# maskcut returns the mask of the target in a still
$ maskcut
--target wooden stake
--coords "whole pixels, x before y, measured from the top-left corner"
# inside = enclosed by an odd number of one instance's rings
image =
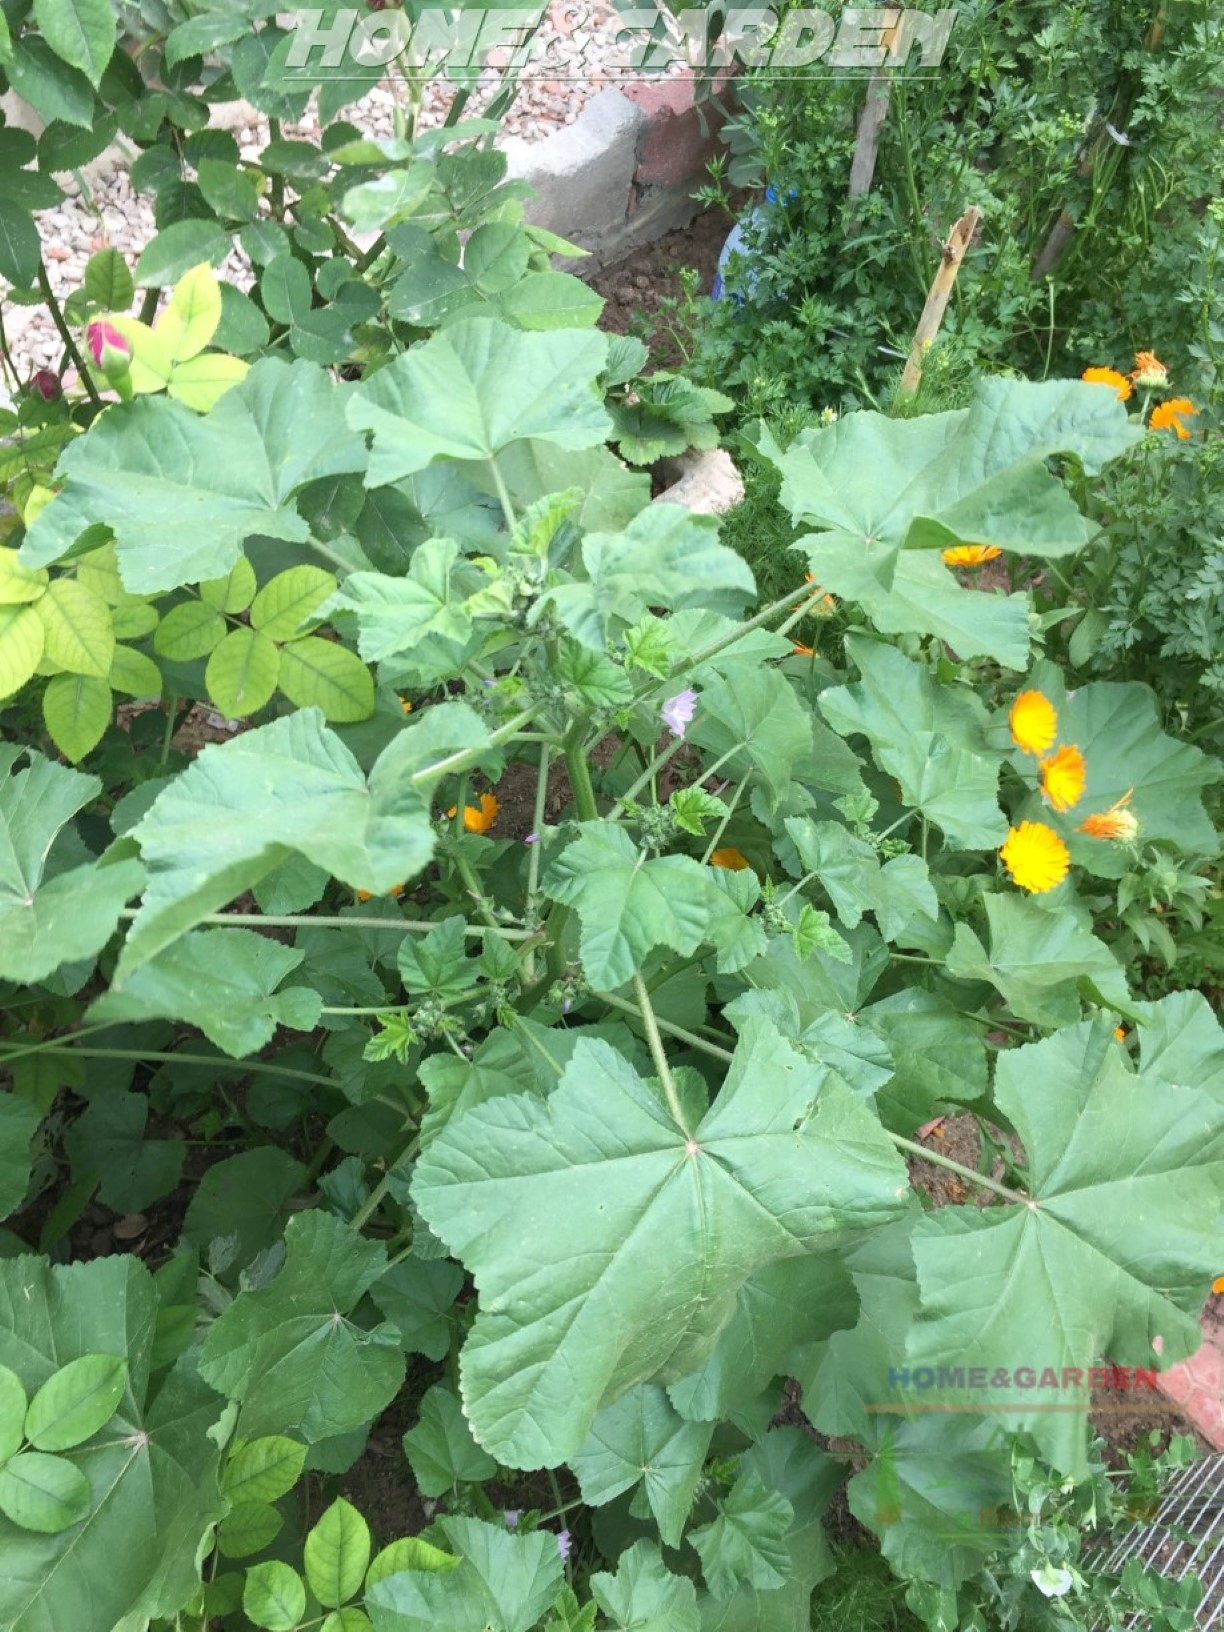
[[[898,401],[912,398],[919,388],[925,354],[937,335],[964,256],[976,230],[981,213],[977,206],[971,206],[952,228],[942,250],[941,261],[931,285],[923,311],[916,327],[913,343],[898,389]]]
[[[887,115],[890,97],[890,77],[886,74],[874,74],[870,77],[858,124],[856,145],[851,167],[848,194],[851,201],[864,197],[869,193],[872,185],[883,126]]]

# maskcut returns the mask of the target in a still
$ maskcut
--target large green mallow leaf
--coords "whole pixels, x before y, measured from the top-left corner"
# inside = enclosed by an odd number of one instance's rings
[[[602,652],[608,640],[643,619],[654,606],[673,610],[702,609],[738,616],[756,593],[753,576],[746,562],[735,551],[720,543],[718,518],[694,513],[679,505],[656,503],[646,506],[620,533],[588,532],[581,545],[582,579],[553,586],[541,595],[531,613],[532,622],[550,608],[581,644]]]
[[[925,632],[941,637],[962,657],[989,655],[1010,668],[1023,668],[1028,648],[1027,597],[1005,597],[962,588],[933,552],[960,544],[984,544],[1027,555],[1060,556],[1081,549],[1098,530],[1080,514],[1068,491],[1046,466],[1052,455],[1072,455],[1092,474],[1142,436],[1111,392],[1079,381],[1032,382],[994,379],[981,382],[975,402],[965,409],[900,421],[869,411],[849,415],[832,427],[804,431],[784,453],[766,436],[761,447],[784,476],[781,498],[796,520],[814,523],[819,531],[798,542],[822,588],[860,602],[882,633]]]
[[[849,636],[845,648],[861,674],[858,683],[823,691],[818,703],[827,720],[844,737],[860,734],[868,738],[879,768],[897,779],[903,802],[916,807],[943,831],[950,846],[961,849],[996,848],[1006,839],[1007,825],[997,801],[998,773],[1002,755],[988,745],[986,734],[989,718],[984,705],[968,688],[942,684],[891,645],[864,636]]]
[[[687,1421],[675,1410],[664,1390],[656,1384],[640,1384],[597,1413],[586,1441],[570,1459],[570,1467],[578,1479],[583,1499],[590,1506],[601,1506],[642,1481],[644,1497],[659,1527],[660,1537],[666,1546],[678,1546],[698,1489],[713,1432],[713,1423]]]
[[[1202,1340],[1197,1315],[1219,1268],[1218,1214],[1224,1195],[1224,1162],[1219,1158],[1224,1116],[1220,1103],[1202,1091],[1136,1076],[1107,1019],[1079,1024],[1041,1042],[999,1056],[994,1098],[1023,1141],[1029,1159],[1028,1202],[987,1207],[944,1207],[923,1217],[913,1234],[921,1302],[921,1315],[910,1337],[907,1365],[1031,1369],[1039,1376],[1049,1367],[1063,1386],[1036,1397],[1038,1402],[1088,1405],[1087,1370],[1107,1356],[1118,1366],[1172,1365],[1195,1351]],[[979,1395],[1008,1425],[1028,1429],[1049,1462],[1071,1476],[1086,1470],[1083,1420],[1069,1413],[1033,1410],[1033,1395],[996,1389]],[[1065,1377],[1066,1367],[1079,1370],[1081,1385]]]
[[[613,427],[594,383],[606,361],[608,338],[594,331],[522,332],[490,318],[478,317],[458,323],[404,353],[355,389],[347,410],[349,425],[373,433],[368,482],[373,488],[409,477],[439,459],[486,462],[514,443],[532,438],[575,451],[603,444]]]
[[[836,544],[856,575],[876,576],[885,588],[898,550],[938,550],[961,544],[983,544],[1030,555],[1061,556],[1081,548],[1098,529],[1080,514],[1066,488],[1046,467],[1051,456],[1072,454],[1091,475],[1142,438],[1113,394],[1080,381],[1031,382],[996,378],[981,381],[974,402],[967,408],[905,420],[865,411],[848,415],[832,427],[804,430],[784,454],[766,442],[764,450],[783,474],[782,501],[795,517],[817,524],[823,536],[820,549],[833,560]],[[826,575],[821,585],[837,588]]]
[[[249,930],[221,928],[190,932],[129,975],[122,988],[104,992],[87,1010],[89,1021],[165,1018],[185,1020],[198,1026],[215,1045],[236,1058],[251,1054],[270,1042],[279,1024],[300,1031],[311,1031],[318,1022],[323,999],[310,986],[298,985],[276,992],[277,985],[303,962],[304,952]]]
[[[242,1291],[210,1328],[200,1356],[200,1373],[218,1392],[241,1402],[239,1432],[248,1439],[290,1431],[310,1443],[362,1428],[386,1408],[404,1381],[405,1359],[397,1332],[385,1325],[370,1330],[347,1317],[388,1267],[384,1246],[364,1239],[331,1214],[315,1211],[294,1217],[285,1231],[285,1265],[269,1284]]]
[[[873,1460],[850,1480],[848,1496],[852,1513],[879,1536],[883,1554],[900,1574],[954,1587],[974,1573],[998,1544],[998,1527],[982,1527],[981,1510],[1007,1504],[1011,1498],[1010,1451],[1006,1436],[988,1414],[908,1414],[924,1396],[899,1385],[906,1373],[905,1346],[919,1304],[911,1244],[913,1219],[904,1219],[873,1236],[846,1255],[862,1305],[858,1324],[796,1357],[795,1373],[802,1386],[805,1413],[821,1433],[858,1438],[873,1452]]]
[[[130,972],[211,913],[264,878],[295,851],[354,888],[380,895],[417,874],[430,860],[436,840],[428,812],[434,764],[455,749],[477,749],[489,740],[483,722],[464,704],[434,707],[396,735],[366,776],[347,747],[324,725],[321,711],[309,708],[203,750],[193,764],[162,791],[130,835],[139,843],[149,878],[142,905],[131,927],[115,977],[119,986]]]
[[[585,975],[596,989],[612,992],[630,980],[636,968],[655,947],[666,946],[687,957],[707,938],[715,908],[725,906],[705,869],[689,856],[645,857],[624,829],[604,821],[578,823],[578,837],[565,847],[544,876],[543,889],[548,897],[574,907],[581,921],[580,953]]]
[[[0,1364],[17,1374],[29,1397],[63,1366],[88,1354],[106,1354],[127,1360],[126,1385],[116,1413],[103,1428],[69,1454],[89,1482],[90,1516],[55,1534],[34,1534],[0,1517],[0,1624],[9,1632],[108,1632],[126,1617],[172,1618],[198,1588],[197,1551],[224,1508],[217,1479],[219,1447],[210,1437],[225,1404],[188,1369],[170,1371],[149,1401],[150,1364],[158,1315],[158,1297],[151,1275],[137,1258],[124,1255],[63,1267],[29,1256],[0,1261]]]
[[[555,1599],[564,1582],[564,1569],[556,1535],[546,1529],[515,1536],[503,1526],[474,1518],[447,1516],[438,1521],[449,1548],[462,1556],[457,1569],[443,1571],[405,1569],[380,1579],[366,1594],[365,1605],[376,1632],[510,1632],[531,1632]]]
[[[1134,1012],[1124,971],[1110,948],[1092,933],[1084,913],[1064,895],[1049,903],[1015,894],[987,894],[983,902],[989,928],[989,951],[968,924],[957,923],[953,944],[946,961],[947,973],[959,979],[988,981],[997,988],[1015,1017],[1043,1026],[1067,1026],[1081,1017],[1083,999],[1110,1006],[1125,1015]]]
[[[344,424],[342,388],[318,365],[301,361],[289,365],[271,358],[262,360],[204,417],[165,396],[147,396],[111,407],[84,436],[67,446],[56,470],[63,489],[31,526],[21,550],[22,561],[34,567],[64,558],[87,528],[100,524],[113,530],[123,587],[134,593],[148,594],[226,576],[235,565],[245,540],[257,534],[302,543],[311,531],[292,501],[295,493],[311,481],[365,469],[364,442]]]
[[[24,770],[12,771],[23,751],[15,746],[0,746],[0,978],[22,982],[43,980],[63,964],[88,959],[100,951],[115,930],[124,903],[140,889],[144,875],[139,862],[131,859],[103,866],[91,862],[65,871],[56,869],[51,854],[59,834],[73,816],[102,792],[101,780],[60,765],[31,750]]]
[[[474,1275],[482,1303],[459,1365],[464,1405],[477,1440],[506,1466],[553,1466],[580,1451],[598,1410],[639,1382],[676,1380],[699,1368],[736,1310],[739,1288],[769,1263],[837,1248],[898,1214],[908,1187],[906,1172],[872,1114],[824,1070],[797,1055],[767,1019],[747,1022],[728,1075],[712,1107],[692,1129],[678,1126],[656,1091],[607,1043],[579,1042],[557,1088],[547,1100],[521,1095],[493,1099],[454,1119],[419,1159],[411,1193],[424,1218]]]

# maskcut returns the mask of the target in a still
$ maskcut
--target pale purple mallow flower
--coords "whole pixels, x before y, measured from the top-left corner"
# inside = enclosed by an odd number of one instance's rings
[[[503,1517],[507,1529],[512,1530],[517,1528],[523,1510],[504,1510]]]
[[[556,1536],[560,1556],[563,1561],[568,1561],[572,1547],[572,1536],[568,1530],[562,1530]]]
[[[697,693],[691,689],[686,689],[663,703],[660,713],[663,721],[672,735],[678,738],[685,737],[685,728],[693,720],[697,698]]]
[[[531,845],[539,842],[539,834],[534,832],[527,835],[523,842],[528,845]]]

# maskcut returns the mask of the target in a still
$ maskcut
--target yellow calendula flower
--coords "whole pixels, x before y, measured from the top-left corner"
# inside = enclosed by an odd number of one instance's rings
[[[1142,389],[1164,389],[1168,384],[1169,377],[1167,368],[1152,351],[1138,351],[1135,356],[1135,369],[1131,371],[1130,377],[1134,384]]]
[[[467,831],[480,834],[487,833],[495,821],[499,811],[499,802],[492,794],[486,793],[480,796],[479,806],[466,805],[464,809],[464,826]],[[454,819],[457,807],[451,807],[447,813],[448,819]]]
[[[1032,893],[1043,893],[1056,887],[1068,874],[1070,863],[1069,851],[1062,838],[1051,828],[1042,823],[1025,821],[1011,830],[1000,852],[1001,858],[1014,883]]]
[[[1086,764],[1082,752],[1075,745],[1065,745],[1058,748],[1055,753],[1040,761],[1042,793],[1052,808],[1061,813],[1068,811],[1078,803],[1084,791],[1086,780]]]
[[[1148,428],[1153,430],[1172,429],[1179,440],[1190,439],[1191,431],[1183,422],[1187,417],[1197,415],[1199,411],[1188,398],[1173,398],[1154,407],[1149,418]]]
[[[1009,725],[1014,742],[1023,752],[1035,755],[1045,754],[1053,745],[1057,737],[1058,719],[1054,706],[1042,692],[1031,689],[1022,692],[1015,698],[1009,712]]]
[[[403,893],[406,886],[402,883],[398,883],[393,885],[387,893],[388,897],[393,898],[399,898]],[[372,899],[371,892],[360,890],[356,891],[358,902],[365,903]]]
[[[1128,807],[1134,790],[1128,790],[1108,811],[1089,815],[1079,826],[1077,830],[1095,838],[1125,842],[1132,841],[1138,832],[1139,822]]]
[[[944,563],[950,567],[976,568],[1002,555],[1002,549],[996,546],[976,544],[952,547],[941,552]]]
[[[710,858],[710,863],[715,866],[734,871],[748,870],[751,866],[747,859],[735,847],[724,847],[713,851]]]
[[[1106,385],[1112,388],[1120,401],[1126,401],[1132,393],[1131,381],[1126,376],[1111,368],[1105,367],[1091,367],[1082,372],[1081,379],[1086,382]]]
[[[399,698],[400,705],[403,713],[407,715],[413,712],[413,705],[411,701],[403,698]]]

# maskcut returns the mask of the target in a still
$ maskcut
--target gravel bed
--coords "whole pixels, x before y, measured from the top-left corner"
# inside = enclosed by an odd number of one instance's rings
[[[596,92],[639,76],[616,60],[626,52],[615,40],[624,23],[610,0],[552,0],[515,102],[502,123],[503,134],[537,142],[574,120]],[[51,285],[61,300],[80,285],[89,256],[106,246],[119,249],[131,265],[156,232],[151,198],[133,191],[127,169],[137,150],[129,143],[126,150],[115,146],[86,169],[84,193],[74,175],[56,177],[67,199],[40,219]],[[3,304],[5,330],[17,367],[24,373],[58,366],[62,347],[45,307]],[[372,137],[390,137],[394,132],[397,95],[391,84],[384,81],[340,114]],[[212,123],[232,132],[244,158],[254,159],[269,139],[267,121],[243,103],[217,105]],[[501,88],[507,53],[490,51],[485,69],[463,113],[479,115]],[[441,125],[456,89],[440,76],[424,88],[422,127]],[[221,276],[245,289],[253,280],[252,268],[237,250],[220,267]],[[313,104],[302,122],[284,125],[282,135],[318,138],[319,128]],[[4,379],[0,375],[0,400],[5,399]],[[0,302],[7,287],[0,279]]]

